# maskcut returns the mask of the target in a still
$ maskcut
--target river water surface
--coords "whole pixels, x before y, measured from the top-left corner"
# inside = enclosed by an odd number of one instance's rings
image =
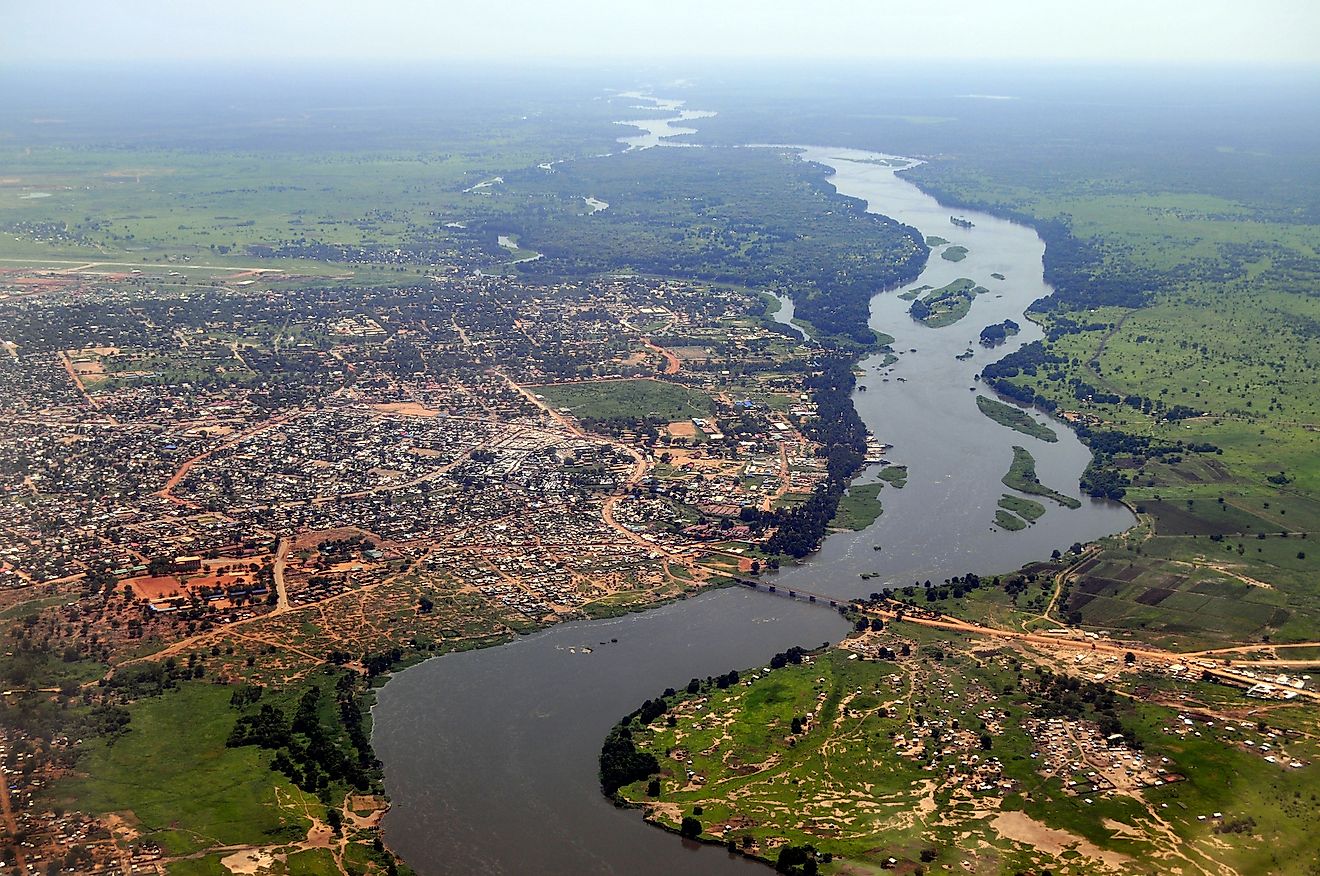
[[[383,823],[388,843],[421,874],[708,874],[768,872],[718,848],[696,846],[644,824],[636,811],[617,810],[599,795],[595,763],[603,737],[615,721],[667,687],[681,687],[689,679],[754,666],[791,645],[813,646],[840,638],[848,627],[833,610],[762,593],[723,590],[620,619],[566,624],[497,648],[438,657],[398,674],[378,692],[373,739],[393,804]],[[1076,511],[1051,504],[1041,521],[1017,533],[991,527],[1015,443],[1033,452],[1041,482],[1073,497],[1089,454],[1067,428],[1054,424],[1061,440],[1049,445],[985,419],[975,405],[976,374],[985,365],[1041,334],[1022,314],[1031,301],[1049,292],[1042,278],[1043,243],[1031,229],[978,213],[957,213],[975,223],[969,230],[949,223],[951,213],[867,152],[809,147],[801,155],[833,168],[832,182],[842,193],[867,200],[868,208],[968,248],[968,257],[957,264],[933,255],[918,283],[937,287],[964,276],[989,288],[960,323],[933,330],[911,320],[895,291],[881,292],[872,301],[871,326],[894,336],[898,362],[886,367],[882,356],[867,358],[854,400],[869,429],[893,448],[888,458],[910,468],[906,488],[882,490],[883,514],[866,532],[831,535],[818,555],[770,580],[843,597],[957,574],[1008,571],[1071,545],[1123,530],[1132,520],[1122,505],[1085,499]],[[1022,325],[1022,333],[994,351],[976,344],[981,327],[1010,318]],[[954,358],[970,348],[971,359]]]

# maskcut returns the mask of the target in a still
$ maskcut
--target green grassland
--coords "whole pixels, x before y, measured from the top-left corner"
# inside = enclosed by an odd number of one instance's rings
[[[1011,531],[1021,530],[1044,515],[1046,508],[1041,504],[1022,497],[1010,494],[1004,494],[997,503],[999,507],[995,513],[995,524],[1000,527]]]
[[[1213,647],[1236,643],[1310,641],[1317,635],[1315,619],[1320,613],[1320,597],[1314,586],[1314,561],[1307,549],[1309,542],[1298,537],[1259,533],[1248,537],[1156,536],[1137,544],[1107,550],[1072,583],[1063,604],[1066,611],[1077,612],[1083,624],[1101,628],[1129,630],[1149,640],[1174,648]]]
[[[339,153],[254,156],[240,153],[161,150],[115,151],[44,149],[6,163],[26,184],[54,190],[51,198],[24,201],[14,189],[0,189],[0,226],[17,232],[0,236],[0,256],[8,258],[54,258],[129,262],[249,266],[256,258],[248,248],[297,241],[352,247],[423,246],[436,253],[457,251],[460,232],[445,225],[466,218],[472,196],[461,190],[504,160],[515,166],[521,155],[493,156],[481,162],[459,156],[412,153],[365,156]],[[60,228],[59,234],[24,231],[32,227]],[[293,268],[283,260],[269,267]]]
[[[1017,516],[1003,509],[997,509],[995,513],[994,521],[996,526],[1009,531],[1017,531],[1026,528],[1027,523]]]
[[[899,489],[903,488],[906,484],[908,473],[908,467],[905,465],[891,465],[883,468],[877,473],[877,477],[882,481]]]
[[[1099,869],[1094,860],[1070,851],[1060,858],[1004,836],[995,827],[996,814],[1015,811],[1094,848],[1127,856],[1126,872],[1163,873],[1153,855],[1177,837],[1177,851],[1216,871],[1304,873],[1320,839],[1305,827],[1312,795],[1320,791],[1313,769],[1293,770],[1266,762],[1241,742],[1256,735],[1253,720],[1234,732],[1202,727],[1199,735],[1175,733],[1181,723],[1171,708],[1116,700],[1119,722],[1143,744],[1145,759],[1169,758],[1165,770],[1178,772],[1185,780],[1130,793],[1095,791],[1066,789],[1063,774],[1044,774],[1037,741],[1023,723],[1041,708],[1033,671],[1024,671],[1012,652],[983,650],[971,655],[957,639],[906,626],[873,639],[897,652],[906,643],[913,655],[889,660],[849,659],[848,651],[833,649],[779,669],[748,669],[730,688],[699,682],[666,701],[666,717],[629,725],[637,749],[655,756],[660,768],[655,786],[645,779],[620,789],[623,798],[649,809],[649,817],[676,829],[684,816],[698,819],[702,836],[774,861],[780,843],[814,846],[822,872],[868,872],[892,855],[904,867],[957,868],[967,861],[974,872],[1056,869],[1085,873]],[[988,789],[971,779],[975,763],[997,757],[1005,786]],[[1312,757],[1315,743],[1296,736],[1287,742],[1290,756]],[[1181,695],[1196,701],[1220,695],[1197,684]],[[1249,818],[1252,825],[1241,833],[1216,831],[1216,826]]]
[[[78,774],[52,789],[51,797],[95,813],[129,813],[138,830],[173,854],[185,854],[217,845],[294,841],[304,838],[310,823],[300,812],[306,803],[316,806],[315,798],[304,794],[269,767],[269,754],[254,747],[226,748],[225,741],[234,725],[236,714],[229,704],[231,688],[195,682],[133,705],[129,733],[110,742],[95,741],[78,764]]]
[[[538,386],[534,390],[556,409],[569,411],[580,420],[591,421],[620,419],[629,420],[645,419],[663,422],[709,416],[713,403],[709,397],[698,391],[680,385],[652,379],[631,380],[613,380]]]
[[[1045,514],[1045,507],[1041,504],[1025,498],[1005,493],[1000,499],[998,503],[1000,507],[1021,517],[1029,522],[1033,522]]]
[[[1054,430],[1040,423],[1021,409],[978,394],[976,400],[978,407],[983,414],[998,423],[1016,431],[1047,442],[1057,442],[1057,435]]]
[[[1013,446],[1014,456],[1009,471],[1002,479],[1003,483],[1010,488],[1029,495],[1042,496],[1068,508],[1077,508],[1081,506],[1078,500],[1040,484],[1035,472],[1035,460],[1028,450],[1019,446]]]
[[[831,522],[832,527],[854,531],[864,530],[877,520],[882,512],[882,505],[878,497],[885,483],[851,485],[841,498],[834,518]]]
[[[80,106],[58,125],[38,126],[14,103],[0,110],[0,161],[7,169],[0,190],[0,258],[27,263],[104,261],[128,267],[163,264],[187,273],[204,264],[223,268],[261,266],[303,274],[357,273],[359,279],[388,280],[422,275],[448,255],[484,249],[493,264],[509,258],[494,241],[459,226],[485,209],[490,198],[474,185],[506,173],[549,161],[600,153],[614,142],[616,109],[612,101],[586,101],[541,93],[539,110],[528,114],[529,87],[506,90],[492,84],[478,101],[442,81],[416,84],[417,90],[386,107],[343,108],[343,77],[330,75],[285,92],[289,79],[220,107],[197,102],[145,111],[141,94],[155,86],[122,89],[91,112]],[[57,92],[32,89],[32,100],[52,102],[28,113],[56,112],[60,101],[82,101]],[[237,81],[214,85],[218,93],[243,88]],[[113,92],[118,73],[101,83]],[[268,102],[282,92],[278,110]]]

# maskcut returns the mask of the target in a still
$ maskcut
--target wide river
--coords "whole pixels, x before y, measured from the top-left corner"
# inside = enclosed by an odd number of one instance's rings
[[[381,689],[374,711],[374,742],[393,804],[383,823],[388,843],[421,874],[725,874],[769,871],[716,847],[699,847],[644,824],[637,812],[616,809],[600,795],[596,778],[598,749],[610,725],[650,697],[695,678],[753,666],[791,645],[812,646],[841,638],[848,626],[829,608],[739,589],[717,591],[621,619],[565,624],[496,648],[437,657],[400,673]],[[934,253],[917,285],[940,286],[964,276],[991,289],[977,298],[967,318],[947,328],[931,329],[912,321],[895,291],[880,292],[872,299],[871,325],[894,336],[898,362],[886,368],[880,355],[867,360],[853,401],[873,433],[894,447],[887,457],[910,468],[906,488],[882,490],[884,514],[865,532],[833,535],[806,564],[779,572],[776,582],[849,598],[893,585],[963,574],[1009,571],[1060,549],[1126,529],[1133,521],[1123,505],[1086,499],[1071,511],[1051,503],[1039,523],[1014,533],[991,527],[1015,443],[1034,453],[1041,482],[1073,496],[1089,454],[1068,430],[1055,423],[1060,440],[1052,445],[1014,432],[982,416],[975,403],[975,376],[984,365],[1041,334],[1022,314],[1032,301],[1050,291],[1042,279],[1043,244],[1031,229],[978,213],[957,213],[975,223],[971,229],[950,224],[950,212],[879,161],[886,155],[807,146],[802,157],[833,168],[831,180],[841,193],[864,199],[870,209],[968,248],[968,256],[956,264]],[[994,351],[975,343],[982,327],[1010,318],[1022,325],[1022,333]]]

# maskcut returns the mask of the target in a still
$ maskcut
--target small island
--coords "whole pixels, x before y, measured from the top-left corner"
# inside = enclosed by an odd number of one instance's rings
[[[1036,475],[1034,458],[1024,447],[1013,446],[1014,457],[1009,471],[1001,481],[1009,488],[1025,494],[1045,497],[1065,507],[1072,509],[1081,508],[1080,500],[1063,494],[1041,484]]]
[[[942,287],[934,290],[913,302],[909,309],[910,315],[916,320],[931,328],[938,328],[947,326],[957,322],[967,315],[976,296],[987,290],[966,278],[960,278]]]
[[[975,227],[973,222],[965,218],[952,216],[950,218],[950,222],[957,227],[969,229]]]
[[[969,251],[966,247],[960,246],[950,246],[941,253],[941,257],[946,260],[953,262],[958,262],[964,260],[967,256]]]
[[[906,485],[908,473],[908,469],[906,465],[892,465],[881,470],[878,475],[881,480],[898,489],[902,489]]]
[[[1054,430],[1038,422],[1022,409],[979,394],[976,399],[978,407],[983,414],[996,422],[1013,430],[1050,443],[1057,442],[1058,438]]]
[[[1042,504],[1026,498],[1005,493],[1001,497],[998,503],[999,508],[996,512],[995,519],[995,524],[1000,527],[1011,531],[1017,531],[1034,522],[1044,515],[1046,509]]]
[[[927,246],[932,247],[932,248],[946,245],[950,243],[950,241],[941,237],[934,235],[928,235],[925,240]]]
[[[983,329],[980,334],[980,345],[990,348],[997,346],[1005,342],[1008,337],[1018,334],[1020,330],[1019,324],[1008,318],[1001,323],[988,326]]]

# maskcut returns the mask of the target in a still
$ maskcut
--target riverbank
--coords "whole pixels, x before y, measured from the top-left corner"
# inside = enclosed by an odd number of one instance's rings
[[[645,694],[718,669],[755,665],[788,643],[838,642],[847,626],[827,604],[766,597],[741,588],[706,594],[652,611],[591,625],[567,624],[498,648],[430,661],[399,675],[381,691],[375,732],[394,806],[385,823],[388,840],[423,873],[458,853],[491,869],[528,867],[547,872],[727,873],[750,862],[686,848],[600,797],[594,778],[600,741],[620,715],[635,707]],[[1012,570],[1057,548],[1124,529],[1131,518],[1118,506],[1088,502],[1078,511],[1055,510],[1021,533],[1003,533],[989,525],[1004,489],[997,479],[1011,460],[1011,432],[985,420],[967,390],[982,362],[1001,354],[980,350],[973,361],[955,359],[969,345],[958,327],[931,329],[911,321],[894,293],[870,298],[868,330],[892,333],[892,354],[870,354],[856,361],[869,388],[847,398],[864,423],[909,468],[906,488],[887,492],[885,513],[863,532],[832,534],[808,561],[766,578],[781,590],[813,591],[847,600],[863,590],[960,575],[970,568]],[[984,281],[992,271],[1011,278],[1002,292],[979,296],[972,309],[979,325],[1018,317],[1039,291],[1040,242],[1033,234],[990,218],[975,217],[980,239],[961,263],[930,259],[917,282],[937,288],[964,274]],[[875,210],[915,209],[900,220],[919,229],[931,214],[948,226],[948,213],[892,174],[894,165],[839,159],[838,150],[815,149],[803,156],[831,168],[833,187]],[[1090,455],[1069,434],[1040,454],[1041,476],[1055,484],[1075,482]],[[1010,351],[1026,340],[1019,336],[1005,345]]]

